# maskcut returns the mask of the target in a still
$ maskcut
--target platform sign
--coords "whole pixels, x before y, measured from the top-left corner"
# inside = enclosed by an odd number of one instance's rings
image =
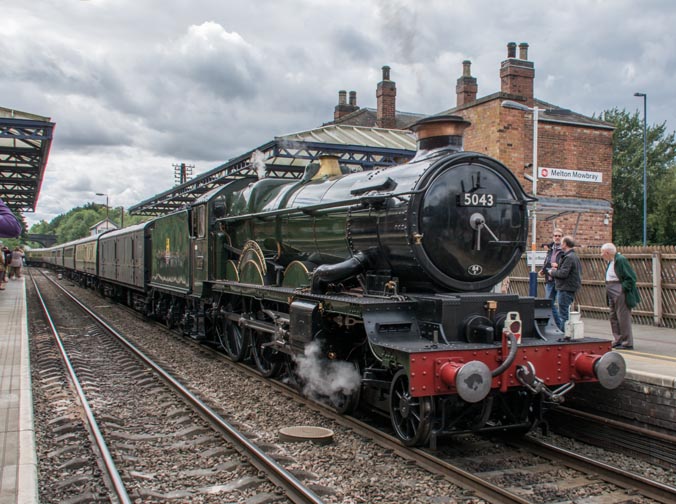
[[[530,266],[533,264],[533,256],[535,261],[535,266],[543,266],[546,258],[547,252],[545,251],[535,251],[537,252],[527,251],[527,265]]]
[[[598,183],[602,183],[603,172],[594,172],[578,170],[572,170],[556,168],[542,167],[538,167],[538,179],[553,179],[575,181]]]

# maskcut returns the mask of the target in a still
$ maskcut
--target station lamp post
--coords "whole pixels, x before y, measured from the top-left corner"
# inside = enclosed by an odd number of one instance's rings
[[[98,196],[105,196],[106,198],[106,229],[108,229],[109,223],[109,199],[108,194],[104,193],[94,193]]]
[[[538,128],[539,112],[548,110],[536,107],[531,108],[521,103],[509,100],[501,101],[502,107],[520,110],[526,112],[532,112],[533,120],[533,141],[532,164],[532,193],[535,198],[537,195],[538,163],[537,159],[538,149]],[[537,249],[537,234],[536,230],[537,226],[537,215],[536,208],[537,202],[535,202],[531,211],[532,228],[531,231],[531,270],[529,276],[529,296],[537,297],[537,274],[535,264],[535,256]]]
[[[634,96],[643,98],[643,103],[644,107],[643,114],[643,246],[647,246],[647,94],[645,93],[635,92]]]

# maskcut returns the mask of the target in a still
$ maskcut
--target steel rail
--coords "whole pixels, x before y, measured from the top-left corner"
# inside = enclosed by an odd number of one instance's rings
[[[574,469],[599,477],[603,480],[623,488],[637,490],[643,495],[663,503],[668,504],[676,502],[676,488],[644,477],[570,451],[533,438],[524,438],[512,443],[518,446],[523,446],[546,458],[551,459],[553,453],[557,460]]]
[[[297,504],[323,504],[322,500],[311,490],[303,485],[298,479],[280,465],[211,408],[203,402],[161,367],[125,338],[104,320],[86,306],[67,290],[47,276],[47,279],[60,289],[76,304],[136,356],[140,360],[154,371],[178,393],[209,422],[213,425],[234,445],[247,454],[250,461],[256,468],[264,472],[269,476],[270,480],[285,490],[288,498]]]
[[[60,352],[63,361],[70,376],[71,381],[75,388],[79,400],[85,413],[86,419],[95,442],[103,460],[107,475],[112,483],[114,491],[121,504],[131,504],[132,502],[109,450],[81,386],[77,375],[71,363],[59,333],[50,314],[40,290],[31,272],[31,280],[42,308]]]
[[[676,436],[623,422],[608,418],[605,418],[591,413],[563,406],[559,406],[556,411],[565,414],[579,417],[594,422],[612,427],[618,429],[638,434],[642,436],[646,436],[670,443],[676,446]]]

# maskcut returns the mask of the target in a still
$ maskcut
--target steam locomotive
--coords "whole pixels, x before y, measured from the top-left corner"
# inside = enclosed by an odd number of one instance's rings
[[[388,416],[396,434],[405,445],[435,444],[439,437],[468,432],[529,430],[579,382],[596,382],[612,390],[624,379],[625,364],[621,355],[611,350],[609,341],[587,338],[569,340],[553,325],[550,300],[494,292],[494,287],[509,274],[526,249],[528,196],[510,170],[498,161],[482,154],[462,151],[462,134],[470,123],[457,116],[431,116],[411,127],[418,137],[418,153],[409,163],[381,169],[344,174],[337,158],[329,156],[307,166],[302,179],[232,177],[184,209],[135,226],[29,253],[29,260],[62,267],[73,279],[97,289],[191,336],[222,347],[235,362],[249,358],[265,377],[286,373],[307,394],[332,403],[339,412],[348,413],[359,407]]]

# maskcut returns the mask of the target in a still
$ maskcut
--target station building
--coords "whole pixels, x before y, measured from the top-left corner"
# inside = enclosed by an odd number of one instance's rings
[[[480,152],[497,158],[510,168],[527,190],[532,192],[534,121],[532,108],[538,107],[537,134],[537,184],[536,191],[537,245],[550,241],[553,228],[560,227],[583,246],[598,245],[612,240],[612,125],[541,100],[534,96],[535,64],[528,60],[528,44],[522,43],[518,46],[512,42],[507,45],[507,57],[501,64],[499,71],[501,87],[499,92],[478,98],[478,80],[471,75],[471,61],[462,62],[462,74],[456,81],[456,106],[438,113],[462,116],[473,124],[464,133],[464,150]],[[405,129],[425,115],[417,113],[404,113],[396,110],[396,83],[390,79],[390,67],[383,67],[383,77],[376,90],[377,108],[359,108],[355,91],[350,91],[348,102],[346,91],[339,91],[339,99],[334,111],[334,119],[329,124],[394,129]],[[506,101],[522,105],[532,110],[521,110],[504,106]]]

